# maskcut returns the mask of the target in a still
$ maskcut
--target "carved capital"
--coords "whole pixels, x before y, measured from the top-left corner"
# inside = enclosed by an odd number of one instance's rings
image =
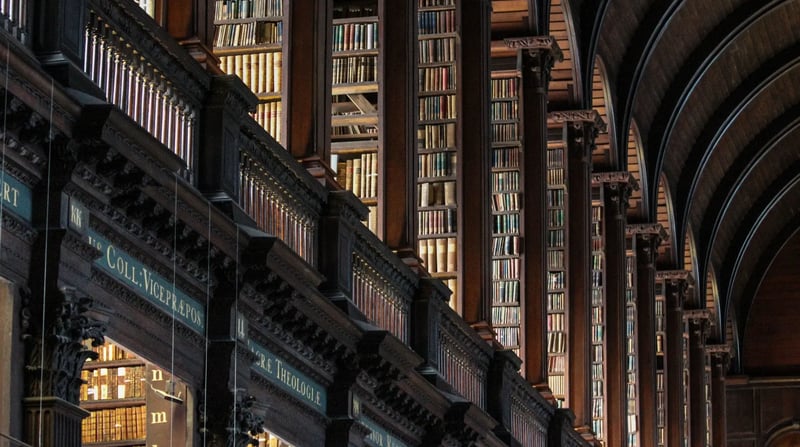
[[[722,376],[728,370],[731,360],[731,352],[732,348],[730,344],[707,344],[705,348],[711,359],[712,369],[716,369],[716,371],[711,371]]]
[[[593,186],[601,186],[605,188],[605,193],[612,203],[617,205],[616,213],[616,217],[620,218],[624,217],[633,191],[639,189],[639,184],[633,175],[626,171],[616,171],[614,172],[604,172],[592,173],[591,181]]]
[[[690,286],[694,284],[694,280],[690,272],[685,270],[661,270],[656,272],[656,281],[662,281],[668,287],[665,291],[665,295],[667,299],[667,304],[671,310],[683,310],[684,305],[688,298],[688,291]]]
[[[591,124],[597,132],[607,132],[607,124],[602,119],[597,111],[593,109],[589,109],[585,110],[578,110],[556,111],[549,112],[547,116],[548,122],[553,123],[568,123],[575,122]]]
[[[229,435],[226,442],[227,447],[245,447],[252,444],[257,445],[258,441],[252,437],[263,431],[264,419],[255,413],[254,406],[256,402],[256,398],[251,395],[243,394],[237,394],[233,411],[231,413],[228,428]]]
[[[26,290],[22,291],[24,306],[22,310],[23,339],[26,343],[26,396],[31,397],[53,396],[77,405],[79,400],[79,392],[82,382],[80,375],[86,359],[97,359],[97,354],[85,348],[83,341],[91,339],[94,346],[103,344],[105,326],[87,315],[94,306],[93,299],[78,293],[75,289],[67,287],[56,293],[51,293],[39,303],[38,297],[34,297]],[[41,312],[42,306],[45,310],[43,317]]]
[[[704,343],[708,335],[708,332],[711,325],[711,315],[709,309],[692,309],[684,311],[683,318],[688,322],[690,334],[697,336],[700,343]]]
[[[550,80],[551,70],[556,62],[563,60],[563,55],[559,47],[555,38],[551,36],[531,36],[529,37],[513,38],[505,39],[504,41],[507,47],[520,50],[521,64],[523,79],[532,79],[536,88],[546,91]]]

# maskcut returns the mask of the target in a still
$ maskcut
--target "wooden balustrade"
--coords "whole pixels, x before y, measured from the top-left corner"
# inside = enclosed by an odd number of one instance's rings
[[[372,322],[377,326],[390,332],[405,344],[409,344],[409,330],[410,298],[407,294],[403,294],[393,282],[371,266],[365,258],[356,253],[354,257],[353,268],[353,301],[357,308]]]
[[[444,381],[452,387],[454,391],[470,401],[480,408],[486,410],[487,397],[486,392],[486,386],[489,366],[492,354],[492,348],[478,336],[474,329],[470,326],[454,311],[448,307],[443,307],[439,335],[438,356],[439,374]]]
[[[324,194],[322,187],[288,155],[286,151],[249,117],[243,125],[243,141],[240,154],[240,185],[239,204],[246,213],[255,221],[258,228],[279,238],[290,247],[309,264],[316,266],[320,215]]]
[[[28,0],[0,0],[0,22],[5,30],[11,34],[22,43],[27,43],[29,33],[28,28]]]
[[[189,61],[189,56],[173,48],[177,43],[159,34],[166,33],[156,26],[143,27],[141,22],[153,20],[134,4],[124,5],[114,2],[90,2],[84,41],[83,70],[106,94],[106,100],[118,107],[185,162],[191,174],[196,163],[196,135],[200,109],[211,78],[196,64]]]

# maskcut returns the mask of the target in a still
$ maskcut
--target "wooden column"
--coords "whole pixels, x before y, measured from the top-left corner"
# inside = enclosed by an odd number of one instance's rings
[[[525,269],[524,275],[526,294],[524,303],[526,324],[524,331],[523,373],[527,380],[548,393],[547,388],[546,297],[547,292],[546,223],[546,208],[547,94],[551,70],[555,62],[563,57],[555,39],[551,35],[516,39],[505,39],[506,46],[519,50],[522,83],[521,94],[521,109],[522,133],[525,137],[523,153],[524,187],[523,206]]]
[[[613,422],[626,420],[625,369],[625,239],[626,213],[631,192],[636,186],[635,180],[629,172],[594,173],[592,183],[601,183],[604,189],[603,220],[605,224],[605,281],[606,293],[605,300],[606,332],[606,416],[609,421],[605,438],[606,446],[623,446],[626,441],[625,424]]]
[[[655,316],[655,260],[657,247],[666,236],[664,229],[660,224],[639,224],[628,227],[634,232],[636,252],[637,268],[636,300],[637,348],[638,369],[639,431],[642,446],[648,446],[655,445],[657,441],[656,424],[656,365]]]
[[[678,271],[658,271],[657,278],[664,281],[665,291],[665,321],[666,337],[665,341],[666,401],[666,407],[667,447],[679,447],[683,445],[684,424],[683,401],[683,338],[684,334],[683,313],[689,286],[694,280],[688,271],[676,270]]]
[[[418,86],[418,72],[416,68],[418,55],[417,26],[417,1],[403,1],[383,0],[383,17],[392,19],[381,22],[383,53],[383,87],[379,93],[384,118],[382,123],[383,159],[378,178],[383,179],[383,200],[378,205],[378,234],[390,248],[401,253],[415,250],[414,238],[417,233],[414,209],[416,161],[414,155],[417,142]]]
[[[569,404],[575,415],[575,427],[584,436],[591,437],[591,291],[591,249],[592,245],[591,228],[591,178],[592,164],[591,155],[596,134],[605,129],[605,124],[594,110],[552,112],[548,114],[548,121],[562,123],[566,126],[568,197],[568,207],[569,273],[568,278],[569,302],[568,341],[569,362],[568,375]]]
[[[730,356],[730,346],[726,345],[708,345],[706,348],[711,357],[711,373],[712,413],[712,446],[727,446],[726,407],[726,374],[729,366]]]
[[[285,2],[284,46],[283,61],[285,100],[284,110],[286,131],[284,132],[287,150],[326,185],[335,184],[333,173],[328,165],[329,151],[327,145],[330,140],[331,124],[331,94],[332,74],[330,62],[332,55],[331,35],[332,31],[332,2],[328,0],[293,0]]]
[[[489,74],[489,45],[491,38],[489,23],[491,5],[488,0],[461,2],[461,57],[458,84],[461,88],[458,98],[460,105],[458,109],[461,139],[461,150],[460,155],[462,162],[460,203],[463,211],[458,227],[462,235],[460,250],[461,258],[460,266],[462,283],[459,293],[462,301],[462,316],[466,322],[486,324],[490,321],[490,250],[491,231],[490,220],[490,182],[489,178],[490,154],[490,135],[489,112],[490,103]]]
[[[695,447],[706,447],[706,429],[705,394],[705,378],[706,356],[705,344],[708,333],[709,315],[706,309],[685,310],[684,317],[688,321],[689,343],[689,404],[690,446]]]
[[[156,2],[154,18],[161,25],[202,65],[214,74],[221,74],[218,64],[218,60],[213,54],[213,41],[215,32],[214,25],[215,3],[203,0],[164,0],[160,1],[150,0]]]

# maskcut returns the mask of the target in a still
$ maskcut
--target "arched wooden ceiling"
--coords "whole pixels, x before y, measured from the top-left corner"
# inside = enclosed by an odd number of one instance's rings
[[[604,108],[614,110],[611,141],[617,141],[616,169],[626,169],[631,123],[635,121],[641,141],[644,220],[656,221],[659,178],[665,177],[674,220],[672,247],[684,247],[687,228],[692,228],[699,297],[707,296],[707,272],[714,271],[721,322],[731,315],[739,342],[745,334],[752,302],[777,252],[800,226],[800,150],[797,143],[800,132],[800,0],[492,0],[493,7],[518,5],[516,26],[510,21],[492,28],[499,38],[548,33],[547,24],[560,9],[571,36],[567,41],[576,72],[572,80],[579,93],[570,98],[573,103],[551,102],[551,107],[591,107],[595,80],[594,61],[601,58],[608,86]],[[684,257],[676,255],[674,268],[684,268]]]

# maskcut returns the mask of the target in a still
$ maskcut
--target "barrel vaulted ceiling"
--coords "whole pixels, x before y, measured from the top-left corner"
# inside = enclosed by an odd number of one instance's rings
[[[569,56],[569,65],[555,65],[553,79],[559,82],[549,101],[551,109],[597,108],[606,116],[610,133],[597,142],[608,154],[592,154],[599,169],[623,170],[631,167],[631,154],[638,153],[641,189],[636,218],[652,222],[665,220],[664,209],[669,211],[670,251],[659,255],[659,268],[694,269],[699,307],[718,299],[717,322],[711,333],[717,342],[733,342],[742,354],[770,344],[781,330],[760,310],[764,294],[758,294],[762,284],[771,285],[770,305],[800,302],[800,292],[774,286],[775,278],[799,276],[785,270],[797,267],[800,243],[788,243],[800,225],[800,0],[492,0],[493,49],[504,37],[548,34],[556,37]],[[800,326],[800,304],[797,312],[785,314],[779,324],[794,329]],[[783,355],[800,366],[800,347],[788,347]],[[640,146],[633,151],[629,143],[634,128]],[[687,266],[685,247],[691,247],[693,261]],[[738,365],[758,366],[758,362],[739,361]],[[734,331],[725,331],[728,318]]]

